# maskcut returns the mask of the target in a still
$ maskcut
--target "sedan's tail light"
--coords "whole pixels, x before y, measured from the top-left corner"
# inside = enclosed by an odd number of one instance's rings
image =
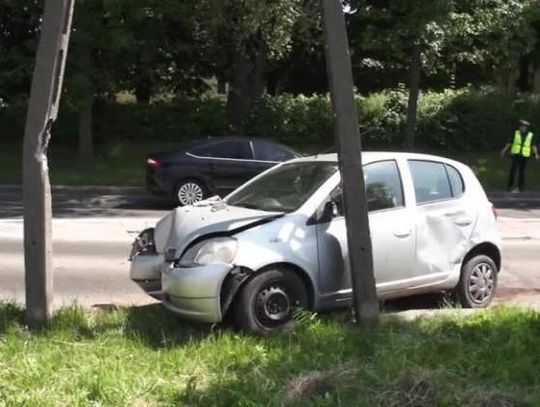
[[[147,166],[150,168],[155,169],[153,170],[161,168],[162,164],[163,163],[159,160],[150,158],[147,161]]]

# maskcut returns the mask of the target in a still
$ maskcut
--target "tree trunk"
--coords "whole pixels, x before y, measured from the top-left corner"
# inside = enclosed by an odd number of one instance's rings
[[[91,160],[94,154],[93,137],[93,111],[94,97],[90,95],[84,102],[81,110],[79,114],[79,158],[86,160]]]
[[[72,18],[74,0],[46,0],[40,37],[36,57],[25,129],[23,156],[24,243],[25,267],[26,313],[29,326],[34,329],[46,326],[50,321],[52,310],[53,268],[52,259],[51,194],[48,170],[47,151],[51,133],[51,128],[57,116]]]
[[[354,307],[357,319],[363,326],[371,326],[378,321],[379,309],[373,269],[372,248],[362,163],[362,149],[358,119],[357,108],[354,97],[353,80],[345,22],[341,0],[321,0],[321,8],[323,16],[323,28],[327,69],[334,115],[334,126],[339,155],[339,163],[341,171],[350,268],[353,291]]]
[[[150,103],[151,93],[152,93],[150,87],[148,86],[144,83],[139,83],[135,89],[135,94],[137,101],[137,103],[145,104],[149,104]]]
[[[255,39],[249,42],[242,49],[238,50],[234,53],[234,62],[233,67],[229,76],[229,89],[227,99],[227,111],[229,123],[233,132],[242,134],[254,103],[263,93],[265,84],[264,80],[266,68],[266,46],[261,39]]]
[[[420,90],[421,60],[421,48],[420,43],[417,39],[413,46],[411,57],[411,61],[409,73],[409,93],[406,124],[405,131],[405,145],[407,149],[414,150],[415,146],[415,135],[417,115],[417,108]]]

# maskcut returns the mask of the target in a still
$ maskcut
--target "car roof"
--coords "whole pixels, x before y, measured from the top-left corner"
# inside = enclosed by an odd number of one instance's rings
[[[412,159],[430,161],[437,161],[455,165],[463,165],[463,164],[451,159],[439,156],[427,154],[402,152],[382,151],[366,151],[362,153],[362,160],[364,164],[378,161],[403,158],[404,159]],[[332,153],[330,154],[322,154],[299,158],[294,161],[299,162],[333,162],[337,163],[338,159],[337,153]]]
[[[296,152],[293,148],[289,146],[274,140],[256,137],[236,136],[209,136],[205,138],[195,139],[190,141],[183,145],[183,147],[189,148],[227,141],[239,141],[260,142],[269,143],[278,146],[282,147],[292,152]]]

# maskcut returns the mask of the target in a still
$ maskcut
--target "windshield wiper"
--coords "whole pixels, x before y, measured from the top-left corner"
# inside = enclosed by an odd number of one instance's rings
[[[239,203],[230,204],[229,202],[229,205],[241,207],[249,209],[255,209],[260,210],[261,208],[257,205],[253,203],[247,202],[237,202]]]

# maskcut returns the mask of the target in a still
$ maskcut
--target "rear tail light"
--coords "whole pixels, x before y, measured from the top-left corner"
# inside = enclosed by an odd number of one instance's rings
[[[153,169],[157,169],[161,168],[162,164],[163,163],[159,160],[150,158],[147,161],[147,165],[148,167]]]

